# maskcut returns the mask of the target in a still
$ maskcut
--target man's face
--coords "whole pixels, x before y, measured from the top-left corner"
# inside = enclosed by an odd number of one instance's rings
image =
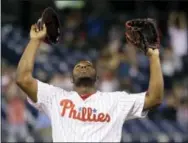
[[[81,79],[87,79],[96,80],[96,71],[92,63],[88,61],[81,61],[77,64],[76,64],[73,70],[73,82],[77,82]]]

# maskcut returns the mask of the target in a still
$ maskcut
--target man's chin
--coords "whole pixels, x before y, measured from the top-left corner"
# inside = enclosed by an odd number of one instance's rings
[[[78,81],[87,80],[93,80],[93,78],[88,76],[84,76],[80,77],[77,79]]]
[[[91,86],[94,82],[95,84],[96,79],[92,78],[93,77],[84,76],[82,77],[77,78],[74,82],[76,85],[90,85],[91,83]]]

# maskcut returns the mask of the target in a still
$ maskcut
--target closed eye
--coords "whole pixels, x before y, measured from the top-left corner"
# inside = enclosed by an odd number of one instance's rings
[[[76,67],[75,68],[81,67],[79,66],[81,65],[76,65]]]
[[[89,67],[93,67],[92,66],[91,64],[89,64],[85,66]],[[80,67],[80,65],[76,65],[76,69],[78,67]]]
[[[90,64],[86,66],[92,67],[92,65]]]

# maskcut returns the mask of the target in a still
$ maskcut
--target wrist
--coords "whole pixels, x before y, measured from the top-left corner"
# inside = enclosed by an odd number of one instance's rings
[[[147,57],[149,57],[149,61],[158,60],[160,59],[159,55],[153,54],[149,56]]]
[[[36,41],[40,42],[43,41],[41,39],[37,38],[30,38],[30,41],[35,41],[38,42]]]
[[[42,42],[42,40],[33,38],[31,38],[29,42],[30,43],[33,45],[37,45],[38,48]]]
[[[153,58],[159,58],[159,54],[158,54],[152,53],[154,54],[151,54],[147,57],[151,58],[155,57]]]

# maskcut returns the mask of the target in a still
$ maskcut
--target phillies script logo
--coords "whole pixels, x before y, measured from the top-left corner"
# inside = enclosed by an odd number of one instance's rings
[[[61,115],[64,116],[65,116],[65,113],[68,112],[68,117],[74,119],[80,120],[82,121],[99,122],[110,122],[110,118],[109,114],[101,113],[97,113],[97,110],[95,109],[93,109],[89,107],[85,108],[87,107],[81,107],[77,109],[76,110],[75,105],[71,100],[65,99],[67,100],[62,100],[60,103],[60,104],[62,107],[62,111]]]

